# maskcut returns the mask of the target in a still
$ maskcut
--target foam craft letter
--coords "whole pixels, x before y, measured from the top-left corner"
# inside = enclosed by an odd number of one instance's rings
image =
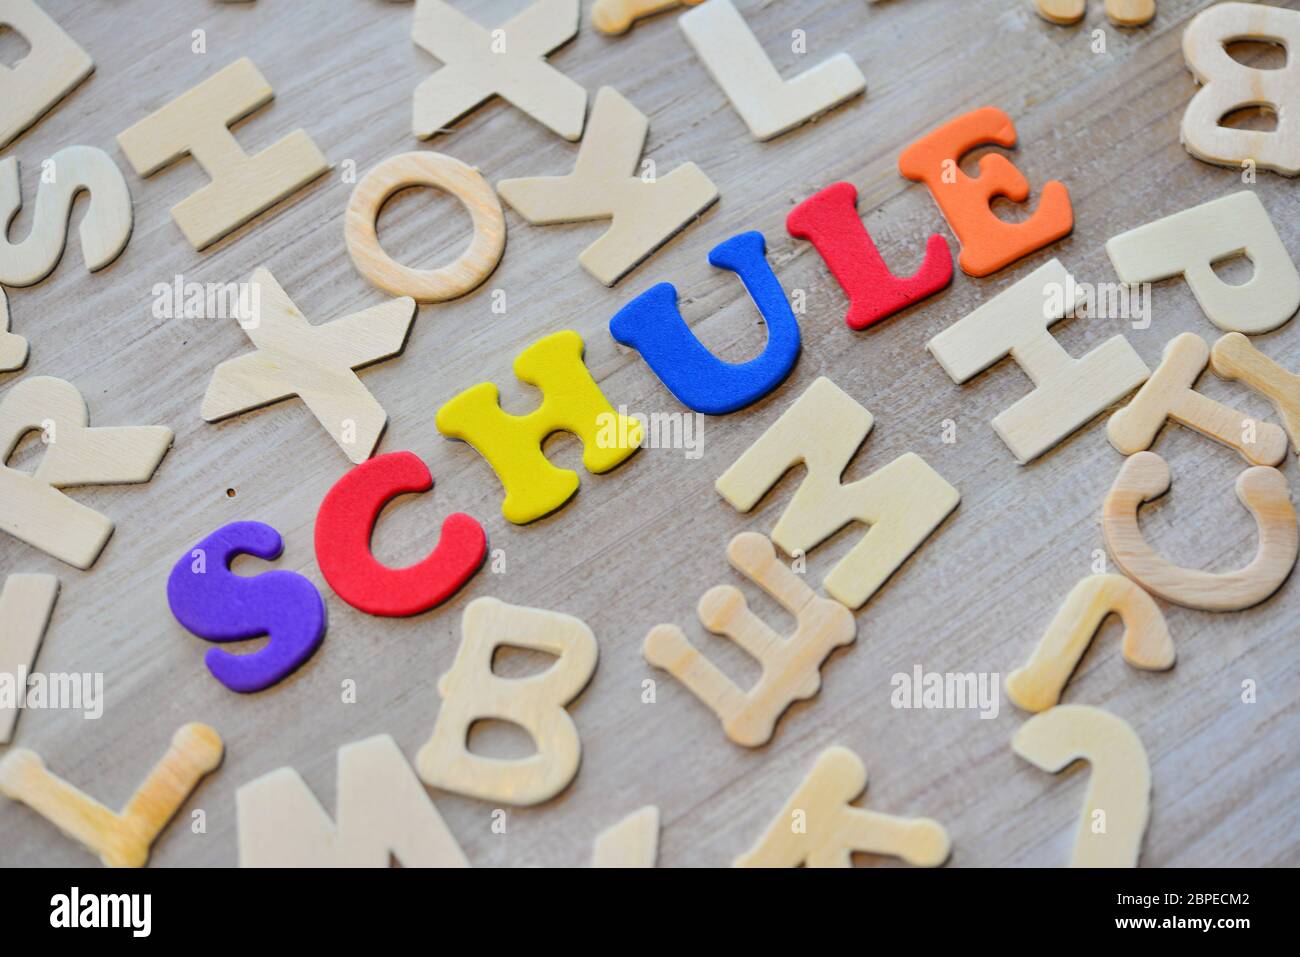
[[[228,127],[255,112],[273,99],[272,88],[251,60],[246,57],[236,61],[118,135],[118,144],[139,175],[146,178],[189,154],[204,170],[212,181],[171,208],[173,218],[196,250],[204,249],[324,174],[331,166],[306,131],[298,129],[252,157],[244,152]]]
[[[451,669],[437,683],[442,702],[432,735],[416,757],[420,777],[429,785],[480,799],[520,806],[540,804],[563,791],[576,776],[582,750],[576,726],[565,709],[590,681],[597,665],[598,647],[591,629],[577,618],[560,613],[510,605],[493,598],[479,598],[468,605],[462,618],[462,641]],[[476,721],[493,719],[517,724],[531,736],[537,751],[531,756],[518,759],[495,759],[471,753],[467,745],[469,729]],[[520,679],[504,679],[493,673],[492,662],[497,649],[506,646],[546,652],[558,658],[545,672]]]
[[[1026,664],[1009,675],[1005,684],[1008,696],[1018,707],[1031,712],[1041,712],[1056,705],[1065,686],[1088,646],[1106,618],[1113,613],[1120,616],[1124,625],[1122,651],[1124,659],[1135,668],[1156,671],[1171,669],[1175,662],[1175,649],[1162,613],[1152,598],[1129,579],[1117,574],[1095,574],[1083,579],[1072,589]]]
[[[1152,594],[1185,607],[1211,611],[1238,611],[1262,602],[1278,590],[1290,574],[1297,560],[1298,540],[1297,522],[1286,478],[1277,469],[1255,466],[1242,471],[1236,482],[1237,497],[1255,518],[1259,539],[1258,553],[1246,567],[1228,573],[1212,573],[1175,566],[1159,555],[1147,543],[1139,527],[1137,513],[1141,505],[1161,497],[1172,483],[1167,463],[1154,452],[1141,452],[1127,458],[1105,499],[1102,523],[1108,549],[1122,570]]]
[[[787,217],[786,226],[791,236],[811,241],[851,302],[844,322],[854,330],[863,329],[933,295],[950,284],[953,274],[953,263],[947,240],[936,233],[928,238],[924,263],[911,277],[899,278],[891,272],[857,213],[857,190],[851,183],[839,182],[825,188],[797,205]]]
[[[765,240],[761,233],[752,231],[737,235],[714,247],[708,258],[711,265],[737,273],[767,326],[767,342],[762,354],[744,363],[730,363],[718,359],[694,336],[678,309],[676,286],[660,282],[622,308],[609,322],[610,333],[615,340],[638,351],[657,376],[677,399],[694,411],[712,415],[728,414],[752,404],[779,386],[793,369],[800,350],[800,327],[780,283],[765,258]]]
[[[803,462],[808,472],[773,530],[772,540],[788,554],[809,551],[852,522],[870,524],[870,530],[826,576],[823,586],[833,598],[853,609],[861,607],[958,505],[961,494],[915,453],[906,453],[864,479],[843,486],[839,479],[873,427],[873,415],[829,380],[820,376],[715,483],[718,491],[737,511],[749,512],[786,472]]]
[[[597,93],[588,130],[578,153],[573,172],[569,175],[508,179],[497,184],[502,197],[531,224],[541,225],[611,219],[609,230],[579,254],[579,264],[603,284],[611,286],[694,221],[719,198],[716,186],[693,162],[684,163],[663,176],[644,177],[637,172],[649,127],[647,117],[611,87],[603,87]]]
[[[1256,193],[1243,190],[1147,224],[1108,240],[1105,248],[1121,281],[1133,285],[1183,275],[1204,313],[1219,329],[1254,334],[1270,331],[1286,323],[1300,307],[1300,274]],[[1240,255],[1247,256],[1254,270],[1251,280],[1238,285],[1227,284],[1214,273],[1213,264]]]
[[[1134,27],[1145,25],[1153,19],[1156,13],[1156,0],[1105,0],[1105,11],[1110,21],[1117,26]],[[1045,19],[1056,24],[1067,25],[1074,24],[1083,18],[1085,12],[1086,0],[1036,0],[1036,6],[1039,14]]]
[[[1113,336],[1078,360],[1069,355],[1050,332],[1050,326],[1073,312],[1082,300],[1082,292],[1060,261],[1051,260],[929,341],[927,348],[956,384],[965,383],[1009,354],[1036,386],[1033,391],[994,417],[992,427],[1022,465],[1038,457],[1138,387],[1151,373],[1132,346],[1122,335]]]
[[[1261,352],[1242,333],[1230,333],[1218,339],[1211,352],[1210,366],[1219,377],[1229,380],[1238,380],[1268,398],[1276,408],[1290,437],[1293,448],[1300,454],[1300,376],[1294,375]]]
[[[444,520],[437,545],[425,559],[406,568],[393,569],[375,560],[370,547],[374,527],[385,505],[399,494],[428,492],[433,486],[432,474],[418,456],[406,450],[383,455],[356,467],[339,479],[323,499],[315,523],[315,547],[317,562],[328,585],[348,604],[371,615],[397,617],[418,614],[444,602],[479,570],[486,555],[486,536],[481,524],[465,513],[453,513]]]
[[[173,737],[167,751],[121,811],[116,813],[85,793],[48,771],[39,754],[24,748],[12,749],[0,761],[0,795],[22,802],[97,855],[107,867],[143,867],[158,836],[204,778],[221,764],[225,748],[218,733],[207,725],[192,723],[182,726]]]
[[[393,738],[385,733],[341,747],[337,755],[336,824],[295,769],[286,766],[241,786],[236,792],[239,862],[241,867],[388,867],[393,857],[404,867],[468,868],[468,860]]]
[[[417,0],[412,29],[413,41],[445,65],[415,88],[411,128],[418,139],[430,138],[489,99],[498,95],[565,139],[574,142],[582,137],[587,99],[586,90],[545,61],[545,56],[571,40],[578,32],[580,12],[578,0],[537,0],[503,25],[490,31],[441,0]]]
[[[704,0],[595,0],[591,14],[592,25],[601,32],[608,35],[618,35],[627,32],[635,20],[683,5],[697,5]]]
[[[947,832],[938,822],[927,818],[902,818],[851,806],[851,802],[865,791],[868,779],[865,765],[853,752],[836,745],[821,752],[811,772],[752,849],[735,860],[734,866],[758,868],[807,866],[813,868],[850,867],[854,852],[894,856],[916,866],[934,867],[945,863],[952,847]],[[794,827],[796,820],[802,820],[804,828]]]
[[[560,430],[576,435],[583,443],[583,466],[596,475],[611,470],[632,455],[640,446],[643,430],[638,422],[615,412],[583,363],[584,342],[576,332],[565,330],[540,339],[516,356],[513,366],[517,379],[537,387],[544,396],[535,411],[521,417],[502,411],[495,383],[480,383],[452,398],[437,411],[436,425],[441,434],[468,442],[488,461],[507,492],[501,509],[505,518],[515,524],[527,524],[562,507],[580,487],[577,472],[552,466],[541,448],[546,437]]]
[[[59,581],[55,576],[42,574],[11,574],[6,578],[0,594],[0,678],[8,677],[14,690],[15,699],[11,707],[0,698],[0,744],[9,744],[20,708],[24,706],[27,684],[27,675],[34,663],[48,625],[59,590]]]
[[[1211,164],[1238,167],[1250,162],[1290,177],[1300,174],[1300,71],[1300,11],[1265,4],[1229,2],[1217,4],[1202,11],[1190,21],[1183,33],[1183,51],[1186,64],[1202,88],[1193,96],[1182,118],[1180,137],[1189,154]],[[1286,64],[1280,69],[1255,69],[1238,62],[1225,50],[1228,43],[1253,40],[1280,44],[1286,51]],[[1250,106],[1263,106],[1276,116],[1276,129],[1266,131],[1230,128],[1219,124],[1229,114]]]
[[[13,67],[0,63],[0,89],[6,93],[0,105],[0,149],[4,148],[20,134],[35,123],[93,72],[94,64],[90,56],[32,0],[0,0],[0,28],[10,28],[28,44],[29,52]]]
[[[326,629],[326,610],[318,590],[305,576],[285,570],[273,570],[253,576],[236,575],[229,567],[234,558],[245,553],[271,562],[283,553],[283,540],[274,527],[258,522],[231,522],[209,535],[180,558],[171,571],[167,584],[167,599],[173,615],[185,629],[210,642],[232,642],[268,635],[269,640],[256,652],[236,655],[217,648],[208,649],[204,662],[214,677],[230,690],[242,693],[261,691],[278,683],[309,659],[322,642]]]
[[[594,841],[592,866],[596,868],[652,868],[656,865],[660,824],[659,807],[651,805],[632,813],[616,824],[601,832]]]
[[[39,185],[31,229],[26,239],[12,244],[7,237],[8,225],[22,207],[19,161],[11,156],[0,161],[0,283],[19,287],[32,285],[49,276],[64,254],[74,200],[83,191],[89,192],[89,205],[79,227],[83,260],[88,270],[94,272],[112,263],[124,251],[133,229],[132,201],[123,174],[106,152],[90,146],[69,146],[57,152],[42,166],[54,178]]]
[[[46,447],[39,466],[30,474],[4,464],[0,465],[0,529],[70,565],[86,570],[94,564],[115,528],[111,519],[63,494],[59,489],[87,485],[139,484],[149,481],[173,441],[173,432],[164,426],[89,428],[89,413],[84,399],[73,384],[46,375],[21,379],[0,401],[0,463],[7,461],[25,434],[39,430]]]
[[[1286,433],[1274,423],[1259,422],[1194,390],[1195,383],[1209,362],[1210,348],[1204,339],[1191,332],[1178,335],[1166,345],[1160,365],[1126,407],[1112,414],[1107,429],[1111,444],[1122,454],[1129,455],[1149,449],[1167,420],[1173,420],[1235,450],[1253,465],[1277,466],[1285,457],[1288,443]]]
[[[903,177],[926,184],[962,248],[958,262],[965,273],[976,277],[987,276],[1071,233],[1074,224],[1068,189],[1057,180],[1044,183],[1038,208],[1025,220],[1012,224],[994,214],[990,202],[999,195],[1019,204],[1028,200],[1030,189],[1027,179],[1005,156],[993,152],[980,158],[978,177],[969,176],[957,165],[963,156],[981,145],[992,144],[1007,148],[1015,147],[1018,135],[1008,114],[994,107],[984,107],[964,115],[929,133],[901,153],[898,166]]]
[[[692,644],[680,628],[671,624],[659,624],[648,633],[642,651],[647,662],[670,673],[719,716],[727,737],[741,746],[756,747],[771,741],[777,720],[796,701],[811,698],[820,690],[820,669],[833,649],[853,643],[857,628],[852,613],[840,602],[820,597],[778,559],[771,542],[762,534],[747,532],[734,537],[727,550],[732,565],[766,592],[799,621],[795,634],[784,639],[750,610],[742,592],[729,585],[715,587],[704,594],[697,605],[700,621],[710,632],[728,637],[761,664],[762,678],[747,692],[740,689]]]
[[[457,298],[474,290],[493,273],[503,254],[506,237],[506,225],[500,204],[491,186],[476,169],[444,154],[429,152],[409,152],[390,157],[368,172],[353,190],[344,219],[345,242],[355,267],[369,282],[394,295],[408,295],[420,302],[439,302]],[[460,201],[470,215],[473,232],[469,246],[455,261],[436,269],[416,269],[396,262],[381,248],[376,225],[382,208],[393,194],[414,185],[442,189]]]
[[[0,373],[21,369],[26,363],[29,351],[28,343],[25,338],[9,331],[10,327],[10,314],[7,295],[2,287],[0,287]]]
[[[865,91],[866,79],[848,53],[837,54],[787,81],[782,78],[731,0],[711,0],[681,16],[678,22],[694,51],[756,139],[769,140],[824,113]]]
[[[258,350],[220,363],[212,374],[200,412],[205,421],[214,422],[299,395],[353,464],[370,457],[387,423],[387,414],[353,370],[401,354],[417,309],[411,297],[396,299],[318,326],[311,325],[267,269],[258,267],[250,280],[254,291],[247,314],[241,306],[240,325]]]
[[[1070,867],[1136,867],[1149,816],[1151,777],[1146,751],[1137,735],[1125,721],[1102,709],[1078,705],[1059,705],[1028,720],[1012,738],[1012,751],[1044,771],[1056,774],[1079,759],[1089,761],[1091,774],[1072,854]],[[1105,821],[1104,830],[1094,827],[1101,820]]]

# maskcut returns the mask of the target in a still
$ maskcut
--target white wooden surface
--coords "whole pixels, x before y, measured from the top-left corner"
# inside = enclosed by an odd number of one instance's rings
[[[493,833],[491,805],[436,791],[432,796],[474,866],[586,864],[595,834],[647,803],[662,809],[661,865],[722,865],[752,845],[828,745],[845,744],[867,763],[869,808],[941,821],[953,839],[952,865],[1062,865],[1068,860],[1088,769],[1048,776],[1012,754],[1010,739],[1026,718],[1004,700],[996,721],[965,711],[902,711],[890,707],[891,675],[924,669],[1008,673],[1024,662],[1069,589],[1092,570],[1103,497],[1121,464],[1099,420],[1028,468],[1017,465],[988,422],[1030,386],[1010,361],[959,388],[924,350],[926,340],[1053,255],[1083,282],[1114,280],[1102,243],[1114,234],[1241,187],[1240,173],[1194,161],[1178,143],[1178,122],[1195,86],[1178,49],[1183,26],[1203,0],[1162,0],[1152,25],[1132,32],[1110,27],[1098,2],[1076,28],[1045,23],[1026,0],[739,0],[738,6],[784,76],[845,49],[866,73],[868,94],[770,143],[754,142],[667,13],[609,39],[588,26],[550,61],[591,91],[612,83],[652,120],[647,151],[662,171],[695,160],[721,188],[721,203],[611,291],[581,270],[576,256],[606,224],[530,227],[509,210],[507,250],[498,272],[470,297],[421,309],[405,354],[361,373],[391,420],[379,451],[412,449],[431,466],[435,491],[390,507],[377,531],[379,557],[397,564],[421,558],[448,510],[470,511],[507,559],[504,574],[486,569],[447,606],[410,620],[369,619],[326,590],[311,553],[315,506],[348,463],[300,401],[210,425],[198,414],[211,369],[248,347],[234,320],[152,318],[154,283],[239,281],[266,265],[306,313],[321,322],[382,301],[351,266],[342,240],[349,160],[359,174],[395,152],[435,148],[480,168],[489,180],[568,172],[577,148],[498,100],[424,145],[410,135],[411,91],[438,64],[410,42],[411,6],[377,0],[331,0],[309,4],[46,0],[44,6],[96,59],[95,75],[2,154],[21,157],[26,206],[12,228],[25,236],[41,159],[74,142],[106,148],[126,170],[135,203],[136,232],[122,258],[97,275],[84,272],[75,233],[63,262],[48,281],[10,294],[13,330],[32,340],[28,369],[0,376],[0,391],[26,375],[60,375],[84,390],[95,424],[168,424],[177,442],[150,485],[73,492],[117,520],[117,532],[92,572],[76,572],[9,538],[0,541],[0,572],[56,572],[64,584],[37,667],[105,673],[106,712],[98,722],[67,711],[22,715],[13,742],[39,751],[54,771],[118,807],[185,721],[208,722],[226,739],[227,758],[156,845],[155,865],[234,864],[236,787],[284,764],[296,768],[332,812],[338,746],[390,731],[410,760],[430,732],[438,707],[434,684],[455,656],[461,609],[478,595],[568,612],[589,623],[602,647],[596,678],[571,709],[582,735],[583,765],[573,786],[547,805],[509,812],[505,834]],[[741,680],[756,673],[728,643],[702,634],[693,607],[707,586],[732,581],[781,632],[791,624],[728,568],[725,545],[739,530],[769,530],[796,484],[789,475],[752,515],[737,514],[712,490],[715,479],[815,377],[827,374],[877,417],[850,481],[913,449],[963,492],[961,507],[858,615],[859,640],[827,662],[821,694],[787,714],[770,746],[750,751],[726,741],[713,714],[638,653],[651,625],[676,621]],[[544,334],[573,327],[586,337],[588,363],[612,402],[644,413],[679,409],[639,357],[612,342],[605,327],[615,308],[660,279],[678,283],[685,313],[705,342],[735,361],[761,349],[761,325],[738,280],[706,265],[711,245],[747,228],[762,229],[782,284],[807,291],[803,353],[791,380],[758,406],[706,424],[702,459],[650,448],[605,477],[582,473],[582,491],[557,515],[520,529],[500,518],[501,488],[474,450],[435,433],[434,412],[451,394],[486,378],[499,383],[507,410],[528,410],[536,397],[509,374],[512,355]],[[1297,864],[1297,587],[1294,579],[1262,607],[1223,616],[1163,605],[1179,654],[1172,672],[1145,674],[1122,663],[1117,621],[1102,629],[1063,700],[1103,707],[1131,722],[1150,755],[1154,788],[1144,865]],[[784,234],[791,204],[839,178],[856,183],[868,227],[896,272],[916,268],[928,233],[946,228],[926,191],[896,174],[897,152],[936,124],[986,103],[1006,109],[1022,137],[1013,159],[1034,183],[1063,178],[1076,206],[1074,236],[984,281],[959,275],[950,290],[864,334],[843,327],[844,298],[813,248]],[[115,147],[115,134],[220,68],[248,54],[276,89],[273,104],[236,128],[250,153],[303,126],[336,167],[327,177],[199,255],[167,212],[206,178],[189,160],[141,182]],[[223,689],[202,666],[207,644],[181,630],[168,613],[163,587],[170,565],[202,535],[236,518],[269,521],[286,536],[284,567],[303,572],[325,591],[331,628],[314,660],[278,688],[245,698]],[[1171,561],[1218,570],[1236,567],[1254,553],[1254,525],[1231,492],[1241,459],[1186,429],[1170,428],[1154,446],[1176,472],[1173,494],[1143,514],[1148,537]],[[443,264],[466,244],[468,217],[448,198],[408,192],[382,218],[386,248],[411,264]],[[1151,328],[1080,317],[1054,331],[1074,355],[1122,330],[1153,368],[1167,339],[1184,330],[1216,335],[1180,280],[1158,285]],[[28,809],[0,801],[0,865],[87,864],[94,860]],[[1295,258],[1300,258],[1297,183],[1263,172],[1255,188]],[[1255,341],[1290,369],[1300,369],[1300,320]],[[1261,417],[1275,418],[1265,399],[1207,374],[1202,390]],[[818,582],[859,534],[850,529],[808,558],[808,577]],[[457,5],[489,25],[515,14],[524,0],[465,0]],[[490,754],[518,753],[516,738],[491,727],[473,739]],[[577,443],[564,436],[549,444],[558,463],[580,468]],[[807,32],[807,56],[790,52],[793,29]],[[657,679],[657,704],[641,703],[645,678]],[[28,442],[14,464],[34,464],[40,443]],[[191,833],[190,813],[205,810],[207,833]],[[341,703],[344,679],[357,682],[357,703]],[[1244,680],[1257,683],[1258,703],[1241,703]],[[1090,49],[1095,28],[1105,30],[1107,54]],[[943,420],[955,420],[957,442],[941,442]],[[206,30],[206,54],[191,52],[196,29]],[[493,290],[505,291],[507,312],[492,313]]]

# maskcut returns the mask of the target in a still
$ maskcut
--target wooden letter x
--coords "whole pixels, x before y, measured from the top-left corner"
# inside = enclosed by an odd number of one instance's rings
[[[873,416],[826,377],[821,377],[716,481],[717,491],[737,510],[747,513],[786,472],[803,462],[808,473],[773,530],[772,540],[789,554],[811,550],[853,521],[866,523],[872,528],[826,576],[824,586],[831,596],[852,609],[860,608],[958,505],[961,495],[916,453],[906,453],[868,477],[844,486],[839,479],[873,427]]]
[[[500,27],[490,32],[443,0],[417,0],[412,29],[413,41],[445,64],[416,88],[413,103],[413,134],[426,140],[495,95],[499,95],[570,142],[582,138],[587,98],[586,89],[545,62],[545,56],[578,34],[579,0],[538,0]]]
[[[694,163],[686,163],[662,177],[644,178],[636,172],[648,130],[648,118],[610,86],[599,89],[589,125],[572,173],[566,176],[508,179],[497,184],[501,196],[531,224],[540,225],[611,218],[611,228],[579,255],[580,264],[607,287],[613,284],[689,224],[719,198],[716,186]]]
[[[266,268],[259,268],[253,273],[250,303],[238,319],[258,351],[223,362],[215,369],[200,410],[205,421],[213,422],[293,396],[299,395],[353,463],[365,461],[373,451],[386,424],[386,413],[353,370],[401,353],[417,308],[413,299],[405,296],[315,327],[308,322]]]
[[[46,444],[44,456],[32,474],[0,464],[0,528],[66,563],[85,570],[95,563],[113,530],[113,520],[63,495],[58,489],[83,485],[135,484],[149,481],[172,442],[173,432],[167,427],[88,428],[89,414],[83,397],[71,383],[52,377],[41,376],[23,379],[0,400],[0,463],[5,463],[25,434],[39,429]]]
[[[648,662],[671,673],[717,714],[729,739],[745,747],[757,747],[771,740],[777,720],[795,701],[809,699],[820,690],[820,666],[834,649],[854,641],[857,625],[851,612],[840,602],[820,597],[777,558],[772,543],[762,534],[747,532],[734,537],[728,548],[728,557],[735,568],[766,591],[799,621],[795,634],[785,640],[750,610],[742,593],[732,586],[718,586],[705,593],[698,605],[699,620],[710,631],[730,638],[762,664],[762,676],[756,685],[745,693],[692,645],[680,628],[669,623],[650,630],[642,651]]]
[[[99,856],[108,867],[144,867],[153,843],[203,778],[220,765],[225,747],[216,731],[204,724],[185,724],[174,734],[170,747],[121,812],[116,813],[48,771],[39,755],[27,749],[11,749],[0,762],[0,794],[24,803]]]
[[[937,822],[928,818],[907,819],[854,807],[849,803],[865,791],[868,776],[862,761],[845,747],[835,746],[821,752],[811,772],[753,849],[736,859],[734,867],[850,867],[853,852],[896,856],[916,866],[938,866],[948,859],[951,845],[945,829]]]

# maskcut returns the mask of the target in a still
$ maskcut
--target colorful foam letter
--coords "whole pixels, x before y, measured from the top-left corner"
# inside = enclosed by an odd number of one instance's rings
[[[283,540],[273,527],[256,521],[233,522],[208,535],[175,564],[167,582],[167,596],[171,611],[181,625],[194,634],[210,642],[231,642],[267,635],[270,640],[259,651],[236,655],[217,648],[210,649],[204,659],[209,670],[225,687],[240,693],[257,692],[278,683],[308,660],[321,643],[327,626],[324,602],[314,585],[302,575],[285,570],[274,570],[250,577],[233,574],[229,565],[237,555],[248,554],[271,562],[283,553]]]
[[[649,127],[647,117],[610,86],[598,90],[589,125],[571,175],[506,179],[497,185],[502,197],[531,224],[540,225],[610,219],[610,228],[578,256],[580,265],[606,286],[611,286],[695,220],[719,198],[716,186],[694,163],[685,163],[663,176],[645,176],[638,168]]]
[[[336,794],[337,822],[330,817],[296,770],[286,766],[241,786],[236,793],[239,859],[240,867],[388,867],[393,857],[404,867],[469,867],[468,861],[423,786],[391,736],[379,735],[338,749]]]
[[[1056,180],[1043,185],[1039,207],[1023,222],[1009,223],[996,216],[989,203],[999,195],[1017,203],[1028,200],[1030,189],[1027,179],[1003,154],[990,153],[979,159],[979,176],[970,178],[957,164],[966,153],[987,143],[1009,148],[1016,144],[1017,135],[1010,117],[1000,109],[987,106],[964,115],[935,130],[905,149],[899,157],[899,170],[905,178],[925,183],[962,247],[959,260],[963,272],[976,277],[987,276],[1070,233],[1074,224],[1068,189]]]
[[[1300,45],[1300,11],[1259,3],[1228,2],[1216,4],[1194,16],[1183,32],[1183,53],[1187,65],[1202,88],[1193,96],[1182,119],[1180,137],[1189,154],[1205,162],[1233,167],[1252,163],[1288,176],[1300,175]],[[1286,64],[1280,69],[1255,69],[1238,62],[1225,50],[1228,43],[1253,40],[1280,44],[1286,51]],[[1234,129],[1220,124],[1232,112],[1251,106],[1265,106],[1276,118],[1275,130]]]
[[[1257,194],[1243,190],[1147,224],[1108,240],[1105,248],[1120,279],[1127,284],[1151,282],[1182,274],[1206,316],[1220,329],[1253,334],[1268,332],[1286,323],[1300,307],[1300,275]],[[1249,282],[1229,285],[1214,272],[1213,264],[1238,255],[1247,256],[1254,270]]]
[[[171,208],[173,218],[196,250],[202,250],[328,171],[329,162],[304,130],[298,129],[252,157],[243,151],[228,126],[266,105],[274,96],[272,88],[251,60],[246,57],[236,61],[119,134],[116,141],[139,175],[146,178],[189,154],[211,178],[211,182]]]
[[[53,174],[53,180],[40,182],[31,229],[24,241],[12,244],[7,237],[8,225],[22,207],[19,163],[13,156],[0,160],[0,283],[11,286],[28,286],[43,280],[54,270],[64,253],[74,200],[84,191],[89,192],[89,204],[79,227],[83,260],[88,270],[94,272],[112,263],[125,249],[133,228],[132,200],[122,173],[106,152],[90,146],[72,146],[59,150],[42,165]]]
[[[45,444],[44,457],[32,474],[0,464],[0,529],[81,570],[92,567],[115,528],[111,519],[61,493],[60,488],[88,485],[136,484],[149,481],[172,443],[173,432],[165,427],[88,427],[89,415],[85,401],[74,385],[55,377],[39,376],[21,379],[0,401],[0,463],[6,462],[26,432],[40,430]]]
[[[523,806],[542,803],[564,790],[577,773],[582,749],[577,728],[565,708],[586,686],[597,667],[598,647],[591,629],[577,618],[555,612],[510,605],[493,598],[481,598],[469,603],[462,617],[463,639],[451,669],[437,683],[442,702],[432,736],[416,756],[419,776],[430,785],[481,799]],[[537,749],[533,755],[517,759],[495,759],[475,754],[467,748],[468,731],[475,722],[488,719],[503,720],[516,724],[530,734]],[[505,645],[555,654],[557,661],[543,673],[519,679],[506,679],[494,674],[492,665],[497,649]]]
[[[832,651],[855,640],[856,623],[851,612],[840,602],[820,597],[777,558],[771,542],[760,533],[748,532],[735,536],[728,548],[728,556],[734,567],[764,590],[799,621],[795,634],[784,639],[751,611],[742,592],[731,586],[718,586],[705,593],[698,605],[699,620],[711,632],[729,637],[762,665],[762,677],[752,689],[743,692],[695,647],[677,625],[658,625],[647,634],[642,655],[653,665],[666,670],[684,684],[719,716],[728,738],[746,747],[757,747],[771,740],[777,720],[795,701],[810,698],[820,690],[820,668]]]
[[[26,702],[27,676],[34,663],[48,625],[59,590],[59,581],[55,576],[42,574],[11,574],[5,580],[0,595],[0,744],[9,744],[20,709]]]
[[[481,525],[467,514],[455,513],[444,519],[437,547],[423,560],[406,568],[394,569],[377,562],[369,547],[376,522],[387,502],[401,494],[428,492],[433,486],[433,478],[425,465],[414,453],[406,451],[385,454],[355,467],[336,482],[320,504],[315,525],[315,548],[318,565],[331,588],[348,604],[371,615],[397,617],[418,614],[444,602],[480,569],[486,554],[486,535]]]
[[[726,414],[750,405],[776,388],[792,371],[800,349],[800,328],[779,281],[765,258],[765,241],[762,233],[751,231],[736,236],[714,247],[708,258],[711,265],[737,273],[767,326],[767,343],[762,354],[744,363],[729,363],[718,359],[694,336],[677,307],[677,287],[667,282],[657,284],[622,308],[611,320],[609,328],[614,340],[636,349],[675,397],[694,411],[712,415]]]
[[[1121,334],[1112,337],[1078,360],[1069,355],[1049,331],[1052,325],[1074,311],[1082,300],[1082,292],[1060,261],[1051,260],[929,341],[927,348],[956,384],[964,383],[1009,355],[1036,385],[1033,391],[997,415],[992,422],[993,428],[1022,465],[1043,454],[1141,384],[1151,373],[1132,346]]]
[[[945,863],[952,847],[947,832],[938,822],[927,818],[902,818],[854,807],[849,803],[865,791],[868,776],[863,762],[845,747],[835,746],[822,751],[809,775],[768,828],[754,848],[734,861],[736,867],[850,867],[854,852],[896,856],[913,865],[931,867]]]
[[[501,410],[497,386],[481,382],[451,399],[438,410],[435,423],[442,434],[469,442],[490,464],[506,490],[502,514],[514,524],[526,524],[559,509],[579,489],[577,473],[551,465],[541,450],[544,439],[556,431],[569,431],[583,441],[583,467],[598,475],[615,467],[638,450],[642,435],[640,424],[616,412],[605,398],[582,360],[584,342],[576,332],[565,330],[540,339],[515,357],[514,372],[521,381],[534,385],[544,394],[540,407],[520,417]]]
[[[0,63],[0,89],[5,93],[0,105],[0,149],[4,148],[17,136],[31,126],[91,74],[94,68],[92,58],[32,0],[5,0],[0,6],[0,28],[9,28],[25,40],[30,51],[13,67]]]
[[[143,867],[147,862],[152,844],[203,779],[220,765],[225,749],[218,732],[206,725],[190,722],[176,732],[166,753],[121,811],[117,813],[50,772],[38,754],[23,748],[11,749],[0,761],[0,795],[22,802],[97,855],[107,867]]]
[[[802,462],[808,473],[773,530],[772,540],[789,554],[811,550],[852,522],[864,522],[872,527],[826,577],[823,584],[831,596],[851,608],[861,607],[959,504],[960,493],[915,453],[906,453],[868,477],[844,486],[839,479],[873,427],[873,415],[829,380],[822,376],[715,482],[718,492],[737,510],[748,513],[785,473]]]
[[[412,40],[445,64],[416,88],[413,103],[413,134],[423,140],[431,137],[497,94],[565,139],[576,142],[582,136],[587,100],[586,89],[547,63],[544,56],[571,40],[579,31],[579,0],[537,0],[504,24],[490,31],[442,0],[418,0],[412,24]]]
[[[901,279],[891,272],[857,213],[857,190],[851,183],[839,182],[827,187],[796,206],[787,217],[786,226],[791,236],[811,241],[851,302],[844,322],[854,330],[863,329],[946,288],[953,277],[953,263],[947,240],[938,234],[931,235],[927,242],[925,259],[915,274]]]

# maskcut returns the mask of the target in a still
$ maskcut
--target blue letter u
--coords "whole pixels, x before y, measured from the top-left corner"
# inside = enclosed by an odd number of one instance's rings
[[[761,232],[748,231],[716,245],[707,258],[711,265],[737,273],[767,326],[767,345],[760,355],[745,363],[730,363],[717,359],[693,334],[677,309],[677,289],[667,282],[657,284],[627,304],[610,321],[609,330],[615,340],[637,350],[656,375],[677,399],[694,411],[712,415],[726,414],[750,405],[777,387],[792,370],[800,349],[800,327],[781,286],[765,257],[765,240]]]

